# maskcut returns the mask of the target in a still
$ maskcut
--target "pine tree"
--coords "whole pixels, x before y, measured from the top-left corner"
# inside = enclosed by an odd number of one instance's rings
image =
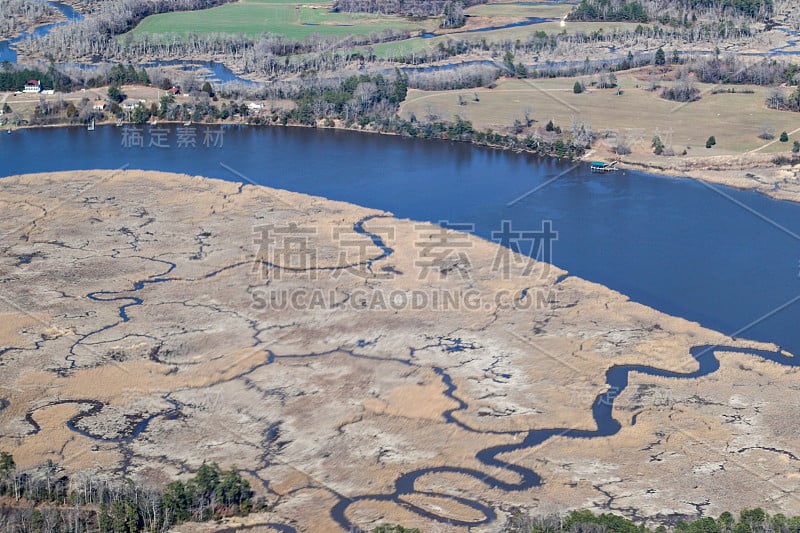
[[[665,51],[661,47],[656,51],[655,55],[655,59],[654,61],[655,65],[662,66],[660,65],[665,65],[666,61]]]
[[[654,135],[652,142],[652,146],[656,155],[661,155],[663,152],[664,148],[663,143],[659,136],[657,134],[655,137]]]

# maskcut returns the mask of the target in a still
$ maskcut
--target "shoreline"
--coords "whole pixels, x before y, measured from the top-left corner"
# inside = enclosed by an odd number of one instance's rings
[[[60,10],[56,9],[57,14],[52,17],[46,17],[42,20],[40,20],[29,26],[24,27],[20,32],[13,34],[0,34],[0,42],[5,41],[12,41],[26,35],[30,35],[37,29],[44,26],[70,21]]]
[[[655,164],[651,161],[635,161],[622,159],[619,164],[621,169],[680,179],[691,179],[713,185],[721,185],[740,190],[756,192],[776,200],[800,203],[800,163],[776,165],[771,161],[777,154],[757,154],[761,157],[752,157],[756,154],[737,154],[735,155],[715,156],[712,160],[698,166],[691,166],[699,161],[689,159],[677,160],[664,166]],[[589,160],[584,156],[583,160]]]
[[[800,165],[774,165],[769,162],[776,154],[757,154],[761,157],[754,157],[750,154],[715,156],[704,164],[699,160],[670,158],[666,165],[657,165],[650,161],[638,161],[622,158],[619,163],[620,169],[679,179],[691,179],[713,185],[720,185],[759,193],[776,200],[800,203]],[[219,122],[192,122],[191,126],[203,126],[288,127],[351,132],[402,137],[399,133],[340,126],[313,126],[302,124],[256,124],[239,121],[223,121]],[[473,146],[546,157],[559,157],[526,149],[479,143],[455,139],[438,138],[420,140],[467,143]],[[26,125],[14,127],[11,131],[70,127],[85,128],[86,124],[57,123],[41,125]],[[604,159],[606,154],[598,154],[595,147],[575,159],[559,158],[569,161],[588,163],[597,158]],[[183,126],[185,122],[164,120],[157,123],[136,124],[125,121],[121,127],[139,127],[159,125]],[[102,127],[116,126],[114,122],[106,121],[95,125]],[[688,168],[699,162],[701,166]]]

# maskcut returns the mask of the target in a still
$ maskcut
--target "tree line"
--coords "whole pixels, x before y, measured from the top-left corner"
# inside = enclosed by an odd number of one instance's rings
[[[640,22],[648,22],[650,17],[642,4],[637,1],[628,2],[624,0],[582,0],[569,15],[569,20],[582,21],[617,21]]]
[[[0,529],[7,533],[116,533],[165,532],[175,525],[188,521],[206,521],[232,515],[243,515],[260,508],[248,481],[235,469],[223,470],[215,463],[204,463],[191,478],[185,481],[172,481],[163,488],[143,487],[128,479],[121,481],[99,480],[90,475],[67,476],[59,466],[51,461],[32,469],[19,471],[11,454],[0,451],[0,519]],[[736,515],[726,511],[717,516],[663,520],[655,528],[614,513],[595,513],[586,509],[567,512],[531,513],[520,510],[512,512],[502,527],[503,533],[800,533],[800,516],[787,517],[783,514],[770,514],[760,508],[745,508]],[[372,533],[419,533],[419,529],[411,529],[398,525],[385,524],[374,528]]]
[[[750,84],[764,86],[784,84],[796,85],[800,79],[800,65],[792,63],[765,58],[757,62],[745,61],[734,54],[727,54],[723,56],[716,54],[712,56],[697,58],[687,63],[689,70],[696,76],[698,80],[705,83]]]
[[[95,62],[99,59],[117,62],[178,59],[203,56],[223,63],[243,74],[254,73],[274,79],[282,76],[324,71],[341,71],[352,65],[387,62],[372,53],[369,44],[411,37],[407,30],[386,30],[365,36],[350,36],[340,40],[313,35],[301,41],[270,34],[253,37],[242,35],[219,34],[161,35],[128,33],[116,38],[115,33],[124,30],[146,10],[132,8],[148,0],[109,0],[83,21],[56,28],[46,36],[26,41],[19,46],[22,53],[56,62],[67,62],[90,58]],[[535,31],[526,38],[503,41],[449,39],[426,51],[399,52],[387,60],[410,64],[422,64],[473,53],[488,53],[502,56],[508,51],[530,58],[562,56],[574,57],[579,48],[610,44],[617,47],[636,46],[654,40],[662,42],[717,42],[721,39],[745,38],[753,34],[748,23],[737,24],[716,20],[690,26],[640,25],[634,29],[613,29],[607,32],[551,34]],[[182,0],[172,8],[183,8],[223,0]],[[152,10],[163,9],[158,7],[164,0],[157,0]],[[119,4],[119,12],[112,8]],[[119,23],[112,24],[119,17]]]
[[[57,67],[52,63],[45,68],[20,66],[5,62],[0,69],[0,91],[22,91],[28,80],[40,80],[44,89],[53,89],[60,92],[69,92],[78,88],[89,88],[111,84],[138,84],[147,85],[151,83],[147,71],[143,68],[136,69],[131,65],[118,64],[92,70],[92,76],[84,76],[77,78],[72,76],[69,67]]]
[[[438,16],[443,13],[447,5],[460,4],[462,8],[484,3],[488,0],[336,0],[334,6],[335,10],[350,12],[360,12],[402,15],[412,17],[421,17]]]
[[[28,39],[19,44],[20,49],[57,61],[68,61],[86,57],[106,57],[104,51],[108,48],[115,48],[115,37],[132,29],[143,19],[150,15],[174,11],[185,11],[205,9],[225,3],[230,0],[108,0],[101,3],[93,4],[94,8],[90,15],[81,20],[53,28],[44,36]]]
[[[656,20],[665,24],[685,25],[690,26],[705,18],[719,19],[741,16],[756,20],[765,21],[774,14],[774,0],[581,0],[569,15],[570,20],[587,21],[612,21],[645,22]]]
[[[175,525],[188,521],[206,521],[227,516],[247,514],[262,503],[253,501],[253,492],[248,481],[235,469],[223,470],[215,463],[203,464],[188,481],[174,481],[161,488],[141,486],[130,480],[100,480],[88,475],[67,476],[58,465],[50,461],[33,469],[19,471],[11,454],[0,452],[0,494],[6,503],[0,504],[0,529],[6,533],[116,533],[165,532]]]
[[[770,515],[761,508],[741,509],[737,516],[727,511],[722,513],[717,517],[706,516],[694,519],[663,520],[653,529],[641,522],[637,523],[623,516],[611,513],[596,514],[588,510],[577,510],[566,513],[532,514],[519,511],[514,512],[508,519],[503,529],[504,533],[694,533],[800,533],[800,516],[788,517],[783,514]]]
[[[788,93],[781,88],[774,88],[766,100],[766,106],[772,109],[792,111],[796,112],[800,112],[800,86],[792,92]]]

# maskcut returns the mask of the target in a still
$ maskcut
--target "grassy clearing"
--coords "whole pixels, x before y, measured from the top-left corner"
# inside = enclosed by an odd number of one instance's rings
[[[457,115],[469,120],[478,128],[506,129],[513,124],[515,118],[523,119],[527,108],[531,110],[537,126],[543,126],[550,120],[564,128],[569,128],[574,117],[589,121],[597,134],[605,130],[625,131],[634,144],[634,151],[649,152],[652,138],[657,133],[665,142],[670,136],[676,153],[688,147],[688,155],[716,155],[742,153],[763,147],[767,143],[758,137],[764,125],[770,127],[777,137],[783,131],[791,132],[800,126],[800,114],[767,109],[764,104],[768,89],[763,87],[752,87],[754,94],[736,93],[711,94],[711,85],[698,85],[704,95],[700,101],[684,104],[668,101],[645,89],[648,84],[629,74],[618,77],[623,95],[617,95],[615,90],[589,89],[581,94],[573,94],[574,78],[535,80],[501,80],[494,89],[430,92],[411,90],[401,109],[401,115],[407,118],[413,112],[421,121],[431,110],[447,120]],[[792,135],[789,143],[776,142],[760,150],[763,154],[789,150],[792,140],[800,139],[799,132]],[[712,134],[718,142],[713,149],[705,149],[705,142]],[[459,94],[464,95],[468,105],[459,105]],[[476,91],[481,101],[475,103],[471,97]],[[737,92],[744,87],[736,86]]]
[[[535,4],[490,3],[492,4],[480,4],[467,9],[465,13],[470,16],[491,17],[518,17],[522,18],[529,17],[556,18],[561,18],[570,12],[573,6],[566,4],[551,4],[547,3]]]
[[[154,34],[225,33],[255,36],[264,33],[276,33],[291,39],[303,39],[313,34],[336,36],[363,35],[390,29],[418,32],[435,31],[439,20],[412,21],[402,17],[355,13],[331,13],[329,3],[322,0],[242,0],[236,3],[200,11],[168,13],[147,17],[131,32],[135,34],[147,33]],[[430,51],[440,43],[452,39],[495,42],[506,40],[525,39],[539,30],[549,33],[574,32],[612,31],[616,27],[634,28],[636,24],[584,22],[563,24],[560,20],[533,25],[472,33],[456,32],[427,39],[420,37],[373,45],[375,55],[386,58]],[[521,4],[499,2],[471,7],[467,12],[479,27],[489,27],[522,20],[528,17],[561,18],[572,8],[570,4]]]
[[[241,34],[255,36],[266,32],[280,34],[292,39],[302,39],[313,34],[341,36],[346,35],[363,35],[390,29],[416,31],[425,31],[435,26],[437,21],[411,21],[402,17],[347,13],[331,13],[328,3],[300,1],[246,0],[201,11],[167,13],[148,17],[134,29],[132,33],[151,33],[155,34],[174,33],[185,35],[189,33],[218,33]],[[319,3],[319,8],[310,4]]]

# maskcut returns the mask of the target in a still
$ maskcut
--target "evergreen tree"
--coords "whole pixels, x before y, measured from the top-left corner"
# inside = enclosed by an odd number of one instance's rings
[[[666,61],[666,57],[663,48],[659,47],[655,54],[655,57],[654,61],[655,65],[660,66],[665,65]]]
[[[661,155],[663,152],[664,148],[663,143],[659,136],[657,134],[655,137],[654,135],[652,142],[652,146],[656,155]]]

